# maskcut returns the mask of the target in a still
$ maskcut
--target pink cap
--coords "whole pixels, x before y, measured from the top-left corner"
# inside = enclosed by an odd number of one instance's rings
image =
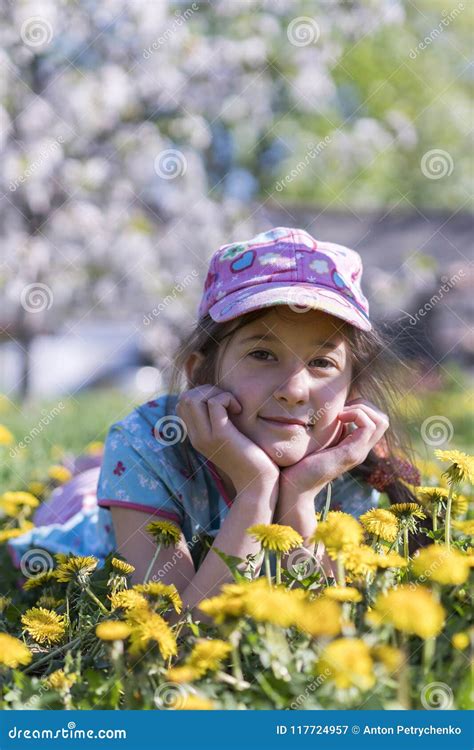
[[[277,227],[246,241],[223,245],[212,256],[198,312],[199,319],[208,313],[215,322],[228,321],[248,312],[275,305],[284,304],[299,312],[311,309],[321,310],[342,319],[363,330],[371,330],[368,302],[361,289],[362,262],[358,253],[352,249],[330,242],[317,241],[305,230],[295,228]]]

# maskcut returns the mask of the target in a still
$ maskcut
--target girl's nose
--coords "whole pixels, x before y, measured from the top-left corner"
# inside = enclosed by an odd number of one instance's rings
[[[282,401],[289,405],[307,403],[309,398],[309,387],[308,374],[304,366],[300,366],[298,369],[293,371],[274,391],[274,397],[278,400]]]

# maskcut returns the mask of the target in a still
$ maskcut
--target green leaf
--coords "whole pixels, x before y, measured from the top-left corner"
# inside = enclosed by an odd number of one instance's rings
[[[223,552],[214,546],[213,545],[212,549],[223,561],[227,566],[231,572],[236,582],[240,583],[248,580],[248,578],[238,570],[238,566],[246,563],[240,558],[235,556],[229,555]]]

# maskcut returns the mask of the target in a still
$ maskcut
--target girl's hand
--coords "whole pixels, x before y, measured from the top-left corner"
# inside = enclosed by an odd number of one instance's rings
[[[334,446],[309,454],[297,463],[282,470],[281,475],[284,486],[290,491],[304,492],[317,491],[323,486],[341,474],[361,464],[366,458],[369,452],[382,437],[389,426],[389,420],[387,416],[371,403],[361,398],[347,402],[337,418],[345,425],[341,440]],[[348,433],[348,425],[352,421],[356,426],[353,432]]]
[[[264,481],[268,480],[273,483],[279,480],[279,468],[263,450],[240,432],[234,425],[229,417],[230,413],[236,415],[242,411],[242,406],[233,394],[216,386],[206,384],[191,389],[183,393],[177,401],[176,412],[186,425],[189,438],[194,448],[210,460],[230,478],[237,493],[244,489],[257,478]]]

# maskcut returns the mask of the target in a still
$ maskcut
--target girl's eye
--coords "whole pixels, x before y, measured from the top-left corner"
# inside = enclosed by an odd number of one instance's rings
[[[254,351],[249,353],[249,356],[257,355],[261,354],[265,355],[270,353],[264,350],[256,350]],[[257,356],[257,357],[254,358],[258,360],[261,359],[261,358]],[[266,361],[265,359],[262,361]]]
[[[314,366],[323,369],[328,369],[331,367],[335,367],[335,364],[330,360],[321,356],[320,358],[316,358],[310,361],[318,363]],[[264,361],[269,361],[265,355],[273,356],[271,353],[265,350],[256,350],[248,354],[257,360]],[[254,355],[264,355],[263,357]]]

